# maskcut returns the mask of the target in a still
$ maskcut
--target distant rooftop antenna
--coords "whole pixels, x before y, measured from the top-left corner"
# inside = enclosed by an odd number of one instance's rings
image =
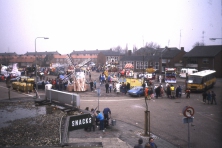
[[[179,46],[179,50],[181,47],[181,30],[183,29],[180,29],[180,37]]]
[[[204,46],[204,37],[205,31],[202,31],[202,42]]]

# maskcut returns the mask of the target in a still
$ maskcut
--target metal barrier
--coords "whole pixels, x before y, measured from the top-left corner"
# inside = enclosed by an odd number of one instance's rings
[[[58,103],[62,105],[60,106],[68,106],[76,108],[79,108],[80,106],[80,98],[78,94],[64,92],[56,90],[51,89],[47,89],[49,90],[46,90],[46,100],[50,100],[48,101],[53,104],[54,103]]]

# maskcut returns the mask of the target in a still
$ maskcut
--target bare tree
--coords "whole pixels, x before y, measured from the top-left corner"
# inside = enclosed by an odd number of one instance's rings
[[[202,42],[196,42],[193,46],[193,48],[197,46],[204,46],[206,45]]]
[[[145,47],[153,48],[156,49],[160,48],[160,45],[156,43],[152,42],[146,42]]]
[[[133,53],[137,51],[138,49],[134,44],[133,49]]]
[[[127,55],[128,52],[128,44],[126,44],[126,46],[124,50]]]

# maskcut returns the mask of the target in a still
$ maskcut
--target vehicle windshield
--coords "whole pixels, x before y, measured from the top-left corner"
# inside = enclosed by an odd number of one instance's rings
[[[202,82],[202,77],[198,76],[189,76],[188,79],[188,83],[190,83],[201,84]]]
[[[134,88],[131,89],[133,90],[140,90],[142,88],[138,87],[134,87]]]

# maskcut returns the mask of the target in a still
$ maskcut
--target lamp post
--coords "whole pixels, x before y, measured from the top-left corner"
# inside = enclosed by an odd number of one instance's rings
[[[36,45],[36,41],[38,38],[49,39],[48,37],[36,37],[35,42],[35,70],[36,80],[35,84],[36,82],[36,90],[38,90],[37,79],[37,58]],[[36,100],[37,98],[37,92],[36,94]]]

